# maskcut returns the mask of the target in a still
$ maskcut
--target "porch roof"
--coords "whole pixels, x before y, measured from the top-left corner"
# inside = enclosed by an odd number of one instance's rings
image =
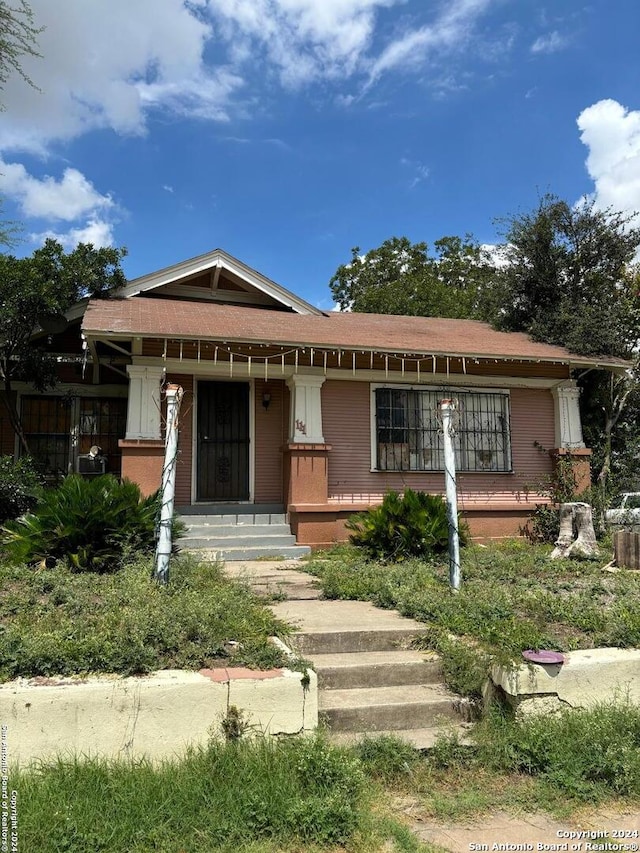
[[[577,366],[625,369],[629,365],[625,360],[608,356],[589,357],[573,354],[563,347],[536,342],[523,333],[497,331],[486,323],[470,320],[336,312],[320,315],[295,314],[259,308],[174,299],[135,296],[123,299],[90,300],[83,321],[83,331],[88,337],[125,339],[133,337],[252,343],[291,347],[310,347],[333,350],[435,355],[562,363]]]

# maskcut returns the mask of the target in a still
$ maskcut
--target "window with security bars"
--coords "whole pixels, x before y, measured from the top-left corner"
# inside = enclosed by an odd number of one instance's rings
[[[391,388],[380,388],[375,390],[376,410],[376,431],[377,469],[385,471],[444,471],[444,459],[440,401],[445,396],[442,390],[422,390]],[[454,432],[453,439],[457,470],[479,472],[511,472],[511,450],[509,416],[509,394],[504,392],[460,391],[455,394],[457,407],[453,420]]]
[[[125,436],[127,402],[125,398],[101,398],[35,395],[22,397],[22,420],[23,430],[31,453],[48,477],[54,479],[76,470],[77,454],[86,454],[93,445],[100,446],[107,461],[106,470],[120,477],[121,467],[121,453],[117,440]]]

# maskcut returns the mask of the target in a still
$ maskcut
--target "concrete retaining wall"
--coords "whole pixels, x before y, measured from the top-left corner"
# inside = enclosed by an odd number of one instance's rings
[[[140,677],[37,678],[17,680],[0,685],[0,722],[4,726],[10,764],[25,765],[35,760],[50,760],[57,756],[102,756],[110,759],[146,757],[155,761],[176,757],[190,746],[204,746],[213,737],[221,737],[221,722],[231,705],[243,712],[253,731],[274,735],[300,733],[318,727],[317,675],[309,669],[306,673],[282,669],[261,672],[240,668],[193,671],[167,670]]]
[[[510,667],[494,666],[491,673],[491,682],[502,689],[507,699],[519,715],[556,712],[564,708],[588,708],[601,703],[615,701],[628,701],[634,705],[640,705],[640,649],[599,648],[565,653],[565,662],[561,664],[526,664]]]

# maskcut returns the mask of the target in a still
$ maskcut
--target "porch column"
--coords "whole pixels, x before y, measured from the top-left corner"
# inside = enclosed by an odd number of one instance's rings
[[[286,381],[291,394],[289,437],[289,442],[311,444],[324,444],[322,424],[321,393],[321,388],[325,380],[324,376],[296,374]]]
[[[592,454],[590,449],[586,448],[583,438],[579,402],[580,391],[575,382],[570,382],[552,389],[554,404],[556,448],[550,452],[556,466],[562,458],[570,461],[575,483],[576,495],[580,494],[591,486],[591,476],[590,459]]]
[[[328,501],[328,454],[331,448],[324,441],[322,422],[321,389],[326,377],[314,375],[296,374],[286,381],[291,394],[289,432],[288,441],[284,448],[285,458],[285,492],[290,513],[296,514],[298,507],[309,507],[313,505],[326,505]]]
[[[555,425],[555,440],[557,448],[585,448],[583,439],[579,403],[580,392],[575,382],[552,388],[554,403]]]
[[[122,477],[137,483],[145,496],[152,494],[160,487],[161,483],[164,452],[164,442],[161,434],[160,385],[163,373],[162,366],[152,366],[128,365],[129,385],[126,436],[118,442],[122,452]]]
[[[129,376],[129,391],[127,416],[126,439],[149,439],[156,440],[161,438],[160,423],[160,384],[163,372],[162,367],[150,366],[128,365],[126,369]]]

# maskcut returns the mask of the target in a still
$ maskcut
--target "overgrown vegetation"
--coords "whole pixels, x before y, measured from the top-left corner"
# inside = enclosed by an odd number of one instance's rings
[[[16,562],[36,563],[49,560],[65,560],[75,571],[110,572],[118,570],[127,556],[137,553],[151,553],[155,545],[155,528],[159,499],[157,495],[142,498],[139,485],[126,480],[121,482],[112,475],[102,475],[90,480],[77,475],[66,476],[58,488],[43,491],[37,505],[30,513],[5,525],[2,535],[2,545],[9,558]]]
[[[0,564],[0,681],[22,676],[106,672],[115,672],[127,675],[167,668],[197,669],[209,666],[233,664],[261,668],[287,665],[282,655],[267,639],[274,634],[286,635],[287,630],[246,586],[225,579],[220,565],[179,557],[172,564],[172,582],[164,588],[150,581],[151,558],[130,561],[116,574],[75,573],[61,562],[53,569],[36,569],[22,565]]]
[[[325,597],[368,600],[381,607],[391,608],[425,623],[424,646],[442,652],[448,684],[468,696],[478,695],[490,659],[510,660],[528,647],[567,650],[600,646],[640,647],[640,577],[629,572],[602,573],[600,563],[566,560],[548,561],[549,548],[514,540],[490,547],[470,546],[462,551],[462,585],[457,595],[451,592],[445,559],[409,560],[395,565],[367,560],[357,548],[341,547],[321,555],[306,565],[306,570],[319,577]]]
[[[402,495],[394,491],[387,492],[381,505],[351,516],[344,525],[351,531],[350,539],[353,544],[363,549],[369,558],[397,562],[413,557],[427,557],[447,550],[449,528],[446,504],[441,496],[434,496],[407,488]],[[460,523],[460,535],[462,545],[466,540],[466,527]]]
[[[155,767],[144,761],[133,764],[109,764],[103,761],[60,763],[33,773],[14,774],[9,784],[19,792],[20,848],[47,853],[81,853],[97,850],[113,853],[142,853],[150,850],[197,853],[240,850],[264,840],[270,845],[250,850],[298,850],[310,844],[326,846],[352,841],[364,821],[365,806],[364,775],[355,756],[350,751],[329,747],[321,737],[283,740],[258,739],[252,742],[214,743],[207,750],[194,751],[184,760]]]
[[[35,507],[42,492],[43,480],[32,458],[27,456],[16,459],[12,456],[0,456],[0,523],[14,519]]]
[[[183,759],[155,767],[145,761],[112,764],[101,760],[63,762],[11,774],[9,785],[18,791],[20,846],[48,853],[102,850],[111,853],[139,853],[152,849],[167,853],[223,851],[263,853],[333,850],[371,852],[391,849],[413,853],[423,849],[408,827],[391,814],[398,804],[416,820],[435,818],[451,822],[497,810],[550,811],[558,817],[568,817],[581,807],[614,802],[637,807],[640,800],[640,710],[623,703],[557,715],[518,721],[497,707],[476,729],[472,745],[463,745],[455,735],[443,736],[429,753],[421,754],[395,736],[367,737],[352,749],[332,747],[322,735],[278,741],[264,738],[214,742],[206,749],[194,750]]]

